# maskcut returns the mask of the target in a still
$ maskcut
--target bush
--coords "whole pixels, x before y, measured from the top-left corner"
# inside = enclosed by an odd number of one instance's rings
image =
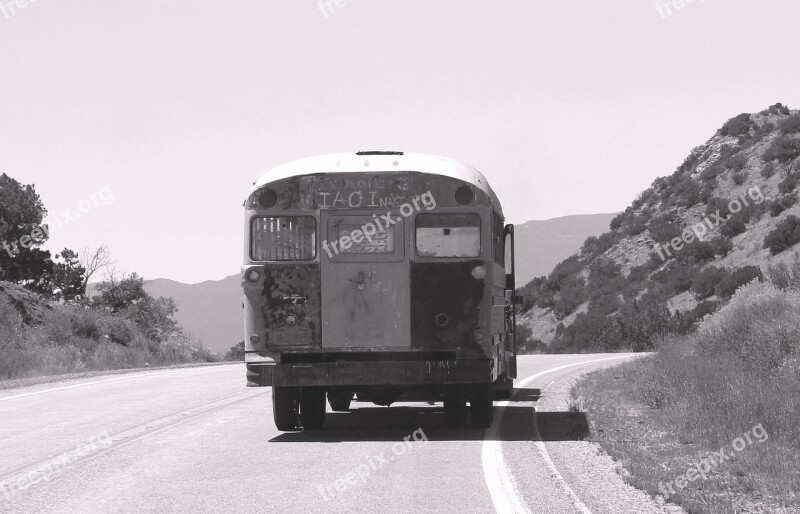
[[[750,114],[746,113],[743,113],[730,119],[724,124],[720,130],[720,133],[724,136],[736,136],[748,134],[752,125]]]
[[[766,371],[774,368],[781,363],[793,346],[796,351],[800,338],[800,325],[797,321],[796,313],[800,307],[800,298],[796,293],[790,294],[783,293],[770,283],[754,283],[741,288],[725,306],[711,319],[700,327],[697,335],[699,347],[708,355],[729,355],[754,364],[759,371]]]
[[[715,294],[721,298],[726,298],[731,296],[740,287],[756,279],[763,281],[763,275],[759,267],[755,266],[743,266],[745,267],[735,269],[728,275],[723,278],[717,285],[715,289]]]
[[[747,174],[743,172],[737,172],[732,175],[732,179],[734,183],[738,186],[738,185],[742,185],[745,181],[747,177]]]
[[[666,244],[674,238],[680,236],[681,232],[681,225],[673,220],[669,213],[655,216],[649,223],[647,227],[653,240],[659,243]]]
[[[794,134],[800,132],[800,114],[796,114],[780,122],[779,128],[783,134]]]
[[[767,162],[762,168],[760,172],[763,178],[769,178],[771,177],[775,174],[776,170],[776,168],[773,162]]]
[[[722,225],[720,229],[720,233],[724,236],[728,238],[732,238],[742,233],[746,230],[746,226],[742,216],[738,214],[733,216],[732,216]]]
[[[718,212],[718,215],[723,218],[727,218],[730,214],[729,206],[729,200],[723,198],[717,197],[713,197],[708,200],[705,211],[705,216],[710,216],[713,214]]]
[[[724,236],[718,236],[711,239],[710,243],[715,255],[723,257],[732,251],[733,245],[730,239]]]
[[[800,241],[800,220],[797,216],[791,215],[777,225],[778,226],[764,238],[764,247],[769,249],[772,254],[775,255],[794,245]]]
[[[765,237],[764,244],[764,248],[769,248],[772,254],[777,254],[799,242],[800,242],[800,219],[793,215],[791,215],[777,225],[776,229],[772,231]]]
[[[778,189],[779,193],[784,194],[790,193],[796,189],[797,183],[797,177],[793,174],[787,174],[785,178],[778,184]]]
[[[735,171],[742,171],[747,164],[748,160],[747,156],[742,152],[740,152],[727,159],[726,164],[727,167]]]
[[[782,104],[783,103],[777,103],[774,105],[769,107],[768,112],[771,114],[780,114],[789,115],[790,113],[790,109]]]
[[[770,214],[773,218],[779,215],[784,211],[794,205],[798,201],[798,196],[796,192],[791,193],[777,198],[771,202],[770,201],[769,208]]]
[[[695,297],[699,300],[707,298],[714,294],[716,286],[726,277],[728,273],[726,269],[713,266],[708,266],[702,270],[693,277],[691,289],[695,293]]]
[[[800,155],[800,138],[792,137],[787,135],[783,135],[776,138],[766,150],[763,155],[764,162],[776,161],[787,163],[792,161]]]
[[[710,243],[702,241],[695,240],[685,246],[680,255],[682,257],[697,263],[701,264],[713,259],[715,255],[715,252]]]

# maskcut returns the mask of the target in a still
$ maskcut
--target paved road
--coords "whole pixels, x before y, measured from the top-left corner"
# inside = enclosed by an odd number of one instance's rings
[[[489,429],[447,429],[440,406],[406,403],[387,408],[356,403],[350,413],[329,413],[323,432],[278,433],[272,422],[269,388],[244,388],[244,366],[223,366],[137,373],[0,391],[0,512],[547,512],[661,512],[647,496],[623,484],[609,459],[599,454],[595,445],[580,441],[587,430],[583,414],[568,412],[568,387],[579,373],[620,362],[620,355],[557,355],[521,357],[515,397],[509,402],[497,402],[494,425]]]

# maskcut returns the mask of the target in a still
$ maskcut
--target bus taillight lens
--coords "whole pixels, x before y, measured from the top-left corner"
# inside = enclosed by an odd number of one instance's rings
[[[277,216],[273,217],[256,217],[252,219],[251,240],[251,259],[257,261],[312,260],[316,254],[316,219],[311,216]]]
[[[270,189],[265,189],[258,194],[258,202],[261,207],[266,208],[272,208],[277,202],[277,194],[274,190]]]

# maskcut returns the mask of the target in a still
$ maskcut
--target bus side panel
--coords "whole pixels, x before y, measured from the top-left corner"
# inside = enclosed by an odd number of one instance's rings
[[[484,299],[485,281],[472,277],[472,269],[483,264],[482,260],[464,261],[411,263],[411,342],[413,347],[420,347],[440,349],[472,348],[484,352],[483,348],[475,339],[475,332],[480,328],[481,306]]]

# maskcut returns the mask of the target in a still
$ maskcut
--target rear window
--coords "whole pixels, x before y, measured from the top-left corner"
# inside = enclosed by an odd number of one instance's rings
[[[418,214],[416,218],[416,248],[418,256],[427,257],[458,257],[463,258],[479,256],[481,251],[480,222],[480,215],[472,213],[452,214],[428,214]]]
[[[270,217],[253,217],[251,228],[251,260],[258,261],[311,260],[315,258],[316,252],[316,219],[311,216],[274,216]]]

